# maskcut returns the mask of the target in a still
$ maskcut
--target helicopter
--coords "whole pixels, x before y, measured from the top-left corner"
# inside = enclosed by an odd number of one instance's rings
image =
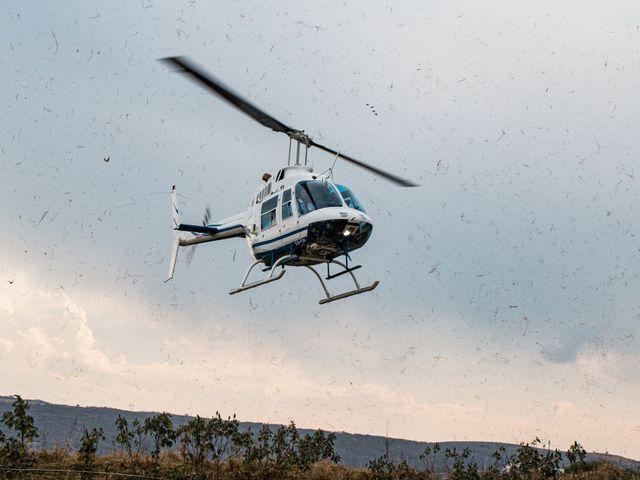
[[[247,270],[239,287],[229,291],[232,295],[279,280],[286,272],[286,267],[304,267],[312,271],[320,282],[325,294],[319,303],[324,304],[374,290],[379,285],[378,280],[367,286],[361,286],[354,273],[362,265],[350,265],[350,253],[366,244],[372,233],[373,223],[362,204],[348,187],[333,181],[333,167],[318,175],[307,162],[309,148],[315,147],[335,156],[334,164],[339,158],[403,187],[416,187],[415,183],[351,157],[316,142],[303,131],[287,126],[248,101],[185,56],[163,58],[159,60],[220,97],[228,103],[264,126],[289,136],[288,163],[273,175],[265,173],[262,178],[263,182],[251,198],[247,210],[210,224],[208,209],[202,225],[181,223],[175,184],[171,192],[171,211],[173,239],[167,282],[174,276],[179,248],[231,238],[245,238],[253,261]],[[325,282],[346,274],[350,276],[356,288],[335,295],[330,292]],[[263,278],[249,282],[250,274],[258,264],[266,274]],[[325,264],[328,269],[325,279],[314,267]],[[331,272],[330,265],[339,270]]]

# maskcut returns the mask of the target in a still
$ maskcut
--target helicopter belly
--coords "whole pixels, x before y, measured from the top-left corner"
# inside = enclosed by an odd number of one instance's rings
[[[286,233],[261,241],[256,242],[251,245],[251,249],[253,256],[257,259],[267,259],[271,258],[276,259],[283,255],[294,254],[299,249],[298,247],[303,243],[307,233],[307,226],[294,229]]]

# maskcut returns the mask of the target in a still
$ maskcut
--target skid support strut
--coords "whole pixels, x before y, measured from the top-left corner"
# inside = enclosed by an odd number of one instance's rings
[[[276,274],[274,274],[277,267],[281,265],[284,267],[285,264],[296,257],[292,255],[279,258],[273,265],[269,271],[269,274],[263,279],[248,284],[246,283],[250,273],[254,267],[263,262],[262,260],[255,261],[248,269],[244,277],[240,287],[232,290],[228,293],[231,295],[253,288],[278,280],[285,274],[284,268]]]

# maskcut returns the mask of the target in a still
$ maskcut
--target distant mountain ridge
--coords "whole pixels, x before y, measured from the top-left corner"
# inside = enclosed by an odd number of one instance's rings
[[[103,428],[105,439],[99,446],[99,454],[105,454],[120,450],[115,443],[117,433],[115,422],[118,415],[125,417],[130,424],[136,418],[142,420],[159,412],[136,412],[105,407],[85,407],[54,404],[39,400],[28,400],[30,407],[29,414],[34,417],[35,424],[41,434],[34,447],[39,448],[43,447],[49,449],[61,447],[77,450],[85,428]],[[406,460],[413,467],[419,468],[423,466],[418,456],[432,443],[341,432],[336,432],[335,450],[341,457],[341,464],[353,467],[365,467],[369,461],[382,456],[387,448],[391,459],[399,461]],[[493,464],[492,454],[502,445],[505,449],[507,455],[513,455],[519,445],[493,442],[472,442],[439,442],[441,450],[436,458],[435,467],[437,471],[444,471],[444,449],[455,447],[459,452],[465,447],[469,448],[480,469]],[[624,468],[640,470],[640,461],[609,454],[589,453],[586,460],[604,460]],[[5,411],[10,410],[14,397],[0,396],[0,416]],[[251,422],[240,422],[242,430],[257,431],[263,424]],[[171,414],[175,426],[184,424],[194,417]],[[301,434],[311,433],[315,430],[299,428]]]

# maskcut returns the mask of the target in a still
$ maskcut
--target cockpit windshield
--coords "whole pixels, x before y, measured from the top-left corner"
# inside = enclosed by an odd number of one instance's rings
[[[311,180],[307,181],[302,181],[296,184],[295,193],[299,213],[302,215],[318,209],[330,207],[342,207],[343,205],[341,198],[334,186],[325,181],[317,180]]]
[[[341,185],[336,185],[336,186],[345,202],[348,207],[356,209],[362,212],[366,213],[365,209],[355,196],[350,189],[345,186]]]

